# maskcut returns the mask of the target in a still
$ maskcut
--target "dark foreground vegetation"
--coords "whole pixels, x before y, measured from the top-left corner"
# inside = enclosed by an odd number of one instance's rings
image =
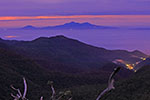
[[[9,94],[13,92],[9,85],[13,84],[18,88],[23,88],[22,78],[26,77],[28,88],[27,98],[31,100],[39,100],[41,96],[45,96],[44,100],[49,100],[51,92],[50,86],[46,84],[49,80],[54,82],[54,87],[56,88],[57,92],[62,91],[71,90],[73,98],[73,100],[95,100],[97,96],[106,86],[108,78],[113,69],[118,65],[111,62],[116,59],[121,59],[125,60],[129,62],[135,62],[141,59],[137,57],[145,57],[148,56],[138,51],[130,52],[122,50],[115,50],[113,51],[95,47],[82,43],[76,40],[69,39],[63,36],[56,36],[58,37],[46,38],[39,38],[35,40],[31,41],[14,41],[0,40],[0,100],[10,100],[14,99]],[[149,75],[150,70],[150,66],[145,66],[135,73],[132,72],[123,67],[116,77],[117,82],[115,85],[116,89],[103,96],[102,100],[149,100],[150,91],[149,86],[150,88],[150,73]],[[135,54],[136,58],[133,56]]]

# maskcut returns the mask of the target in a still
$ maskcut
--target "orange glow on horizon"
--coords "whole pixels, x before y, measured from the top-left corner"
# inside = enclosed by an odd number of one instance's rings
[[[5,38],[14,38],[18,36],[16,36],[5,36]]]
[[[150,16],[150,15],[74,15],[70,16],[8,16],[0,17],[0,21],[15,20],[31,20],[46,19],[61,19],[74,18],[72,19],[77,18],[120,18],[118,19],[123,18],[128,19],[129,17],[129,19],[144,18],[148,18],[149,20]]]
[[[0,27],[20,27],[28,25],[38,26],[38,27],[54,25],[59,25],[73,21],[78,22],[89,22],[93,24],[107,26],[135,26],[133,25],[140,26],[150,26],[150,15],[73,15],[69,16],[6,16],[0,17]]]

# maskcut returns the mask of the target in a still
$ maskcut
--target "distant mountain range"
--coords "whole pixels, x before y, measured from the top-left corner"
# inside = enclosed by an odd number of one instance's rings
[[[117,29],[117,27],[106,26],[102,26],[96,25],[86,22],[84,23],[70,22],[71,23],[66,23],[62,25],[52,26],[40,27],[36,27],[29,25],[26,26],[22,28],[18,28],[20,29],[27,30],[34,30],[41,29],[39,30],[46,29],[44,30],[51,29]]]

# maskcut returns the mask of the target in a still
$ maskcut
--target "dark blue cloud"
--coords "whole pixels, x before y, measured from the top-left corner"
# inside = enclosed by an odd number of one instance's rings
[[[150,0],[4,0],[0,1],[0,16],[20,16],[29,15],[33,16],[38,15],[65,15],[84,14],[150,14],[150,9],[149,4],[150,6]]]

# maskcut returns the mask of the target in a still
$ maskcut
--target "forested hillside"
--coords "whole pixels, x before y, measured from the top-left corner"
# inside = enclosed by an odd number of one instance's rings
[[[41,37],[32,41],[14,41],[4,40],[0,39],[0,100],[11,100],[10,92],[12,93],[10,86],[12,84],[18,88],[23,88],[22,78],[25,77],[27,81],[28,86],[28,90],[27,97],[31,100],[38,100],[42,95],[46,98],[43,100],[48,100],[50,96],[51,90],[47,83],[49,81],[53,81],[55,86],[56,90],[60,91],[65,90],[72,90],[73,100],[94,100],[100,91],[102,91],[106,85],[110,74],[117,65],[112,62],[114,60],[119,58],[120,59],[127,60],[131,62],[139,61],[141,59],[138,57],[144,57],[148,56],[138,51],[130,52],[123,50],[107,50],[103,48],[100,48],[85,44],[76,40],[70,39],[63,36],[55,36],[57,37],[45,38]],[[133,73],[133,72],[123,67],[116,77],[116,81],[122,81],[125,83],[118,82],[115,90],[104,96],[104,98],[108,97],[108,99],[112,97],[110,93],[115,93],[118,95],[122,95],[121,88],[127,87],[127,85],[135,85],[140,83],[142,79],[140,78],[147,79],[148,77],[147,70],[144,71],[143,74],[137,74],[141,72],[139,72],[132,78],[124,82],[123,80],[129,78]],[[142,82],[146,89],[147,82]],[[131,81],[135,79],[135,82]],[[109,97],[106,95],[110,95]]]

